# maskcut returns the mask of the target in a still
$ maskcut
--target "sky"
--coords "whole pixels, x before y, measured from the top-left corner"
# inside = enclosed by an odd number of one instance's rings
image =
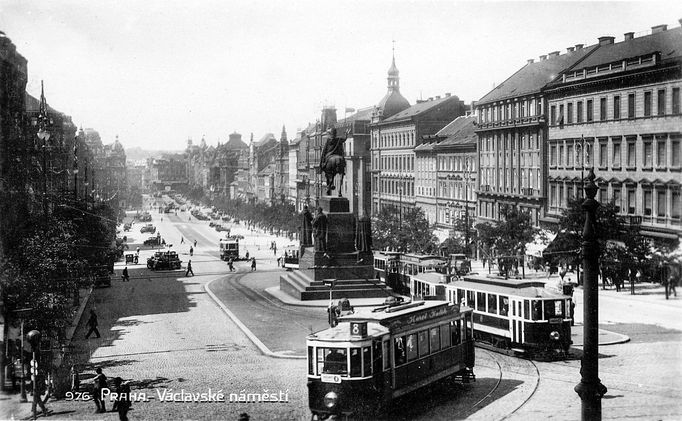
[[[449,92],[468,103],[478,100],[524,65],[528,59],[579,44],[593,45],[600,36],[611,35],[621,42],[625,31],[645,35],[653,25],[667,24],[669,29],[680,26],[682,2],[560,2],[359,0],[354,1],[114,0],[0,0],[0,28],[28,61],[28,93],[39,98],[42,79],[47,100],[51,107],[71,116],[76,126],[98,130],[104,143],[112,143],[117,135],[125,148],[181,150],[191,137],[196,145],[203,136],[209,145],[227,141],[230,133],[238,132],[247,144],[252,132],[256,141],[269,132],[279,138],[283,125],[291,139],[299,130],[320,117],[322,106],[336,106],[339,119],[347,108],[368,108],[378,103],[388,90],[386,79],[394,46],[402,94],[410,103]]]

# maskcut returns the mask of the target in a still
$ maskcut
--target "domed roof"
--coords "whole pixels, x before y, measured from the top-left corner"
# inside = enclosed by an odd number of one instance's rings
[[[397,89],[395,90],[390,90],[382,99],[376,106],[383,111],[383,118],[387,118],[410,107],[409,101],[403,97]]]

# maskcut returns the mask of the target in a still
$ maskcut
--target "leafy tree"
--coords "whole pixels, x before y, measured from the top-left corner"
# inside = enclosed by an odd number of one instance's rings
[[[484,223],[477,226],[481,243],[494,251],[494,257],[498,258],[501,272],[507,276],[510,270],[514,267],[518,267],[519,264],[523,265],[523,261],[526,249],[526,244],[534,240],[539,231],[532,223],[530,215],[526,212],[520,210],[515,206],[505,206],[500,209],[500,215],[501,219],[495,224]],[[517,260],[520,256],[521,261]]]
[[[433,230],[425,216],[423,210],[419,208],[413,208],[405,210],[402,215],[402,227],[400,223],[401,218],[399,208],[390,205],[382,207],[381,211],[372,219],[372,240],[376,249],[391,249],[405,252],[424,253],[422,254],[436,253],[438,249],[437,244],[438,240],[433,234]]]

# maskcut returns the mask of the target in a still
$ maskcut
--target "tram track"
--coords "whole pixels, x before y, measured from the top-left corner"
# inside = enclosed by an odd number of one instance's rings
[[[494,419],[499,421],[513,419],[514,415],[534,397],[540,386],[540,374],[539,367],[533,361],[505,355],[479,348],[476,350],[485,354],[488,358],[477,358],[478,362],[484,359],[486,363],[478,363],[477,366],[493,370],[495,374],[494,382],[485,395],[479,398],[474,402],[462,407],[452,414],[454,419],[474,418],[487,419]],[[534,383],[528,387],[528,391],[523,396],[517,396],[513,392],[519,388],[515,386],[505,386],[505,382],[519,382],[520,378],[524,382],[532,381]]]

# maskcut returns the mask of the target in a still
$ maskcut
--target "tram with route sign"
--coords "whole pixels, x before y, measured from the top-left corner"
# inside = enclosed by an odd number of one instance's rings
[[[430,299],[444,300],[473,308],[475,325],[474,334],[477,345],[506,352],[513,355],[566,357],[572,343],[571,336],[571,323],[574,309],[571,296],[546,288],[543,281],[508,279],[495,277],[475,276],[466,277],[462,280],[457,280],[453,277],[434,272],[427,272],[413,277],[411,292],[413,300]]]
[[[447,378],[466,383],[476,379],[473,370],[475,360],[473,333],[472,309],[447,302],[433,300],[378,307],[373,310],[360,310],[355,313],[340,317],[338,325],[307,336],[307,374],[311,419],[319,420],[354,417],[363,418],[376,416],[388,407],[393,400],[411,393],[425,386]]]

